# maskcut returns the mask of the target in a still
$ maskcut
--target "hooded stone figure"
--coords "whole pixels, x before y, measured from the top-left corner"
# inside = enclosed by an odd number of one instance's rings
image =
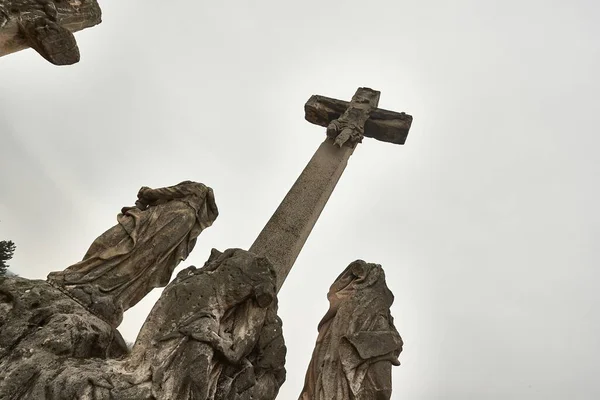
[[[402,349],[403,342],[393,323],[393,319],[389,309],[393,302],[393,295],[386,285],[384,272],[380,265],[357,260],[349,265],[331,286],[328,296],[330,307],[318,326],[319,332],[312,358],[307,371],[304,387],[299,400],[388,400],[391,395],[391,365],[399,365],[398,357]]]
[[[138,376],[151,376],[154,396],[159,400],[174,399],[207,400],[249,398],[236,396],[240,393],[253,394],[255,386],[267,388],[257,399],[274,399],[279,387],[285,378],[284,362],[285,350],[281,333],[281,322],[276,315],[277,306],[274,269],[267,259],[240,249],[229,249],[222,253],[214,249],[205,266],[199,269],[192,267],[182,270],[173,282],[169,284],[149,315],[136,340],[127,368]],[[280,356],[269,354],[270,344],[275,344]]]
[[[48,282],[66,290],[91,310],[114,326],[118,326],[122,319],[122,313],[133,306],[154,288],[166,286],[174,269],[181,261],[186,259],[193,248],[200,233],[212,224],[218,215],[218,211],[212,189],[200,183],[189,181],[184,181],[174,186],[156,189],[142,187],[139,191],[135,207],[124,207],[117,217],[118,224],[106,231],[94,241],[82,260],[62,271],[49,273]]]

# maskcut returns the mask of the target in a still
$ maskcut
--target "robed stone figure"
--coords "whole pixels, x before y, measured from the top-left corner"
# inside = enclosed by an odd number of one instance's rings
[[[98,237],[92,244],[82,260],[62,271],[49,273],[48,281],[67,291],[98,315],[117,327],[122,319],[122,313],[136,304],[153,288],[166,286],[174,269],[181,261],[186,259],[193,248],[200,233],[212,224],[218,215],[218,211],[212,189],[198,182],[185,181],[174,186],[155,189],[143,187],[139,190],[135,207],[124,207],[117,217],[118,223]]]
[[[285,378],[284,364],[286,351],[282,336],[281,321],[277,316],[277,305],[275,281],[275,273],[268,259],[240,249],[228,249],[222,253],[214,249],[204,267],[197,269],[192,267],[182,270],[163,292],[147,319],[138,336],[130,358],[126,363],[131,365],[128,370],[135,370],[137,376],[151,376],[153,394],[157,400],[237,400],[252,399],[273,400]]]
[[[331,286],[328,296],[330,307],[318,326],[319,332],[312,358],[307,371],[304,387],[299,400],[390,400],[392,390],[391,369],[393,365],[399,365],[398,357],[402,349],[403,342],[393,323],[390,308],[393,302],[393,295],[386,285],[384,272],[380,265],[357,260],[349,265]]]

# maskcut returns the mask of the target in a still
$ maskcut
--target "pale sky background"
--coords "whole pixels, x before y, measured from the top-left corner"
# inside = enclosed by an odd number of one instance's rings
[[[394,368],[394,399],[600,399],[600,321],[595,307],[600,302],[597,242],[600,238],[598,164],[600,113],[600,4],[596,1],[301,1],[104,1],[102,24],[76,34],[82,55],[81,63],[68,67],[54,67],[30,49],[0,59],[0,239],[13,239],[17,247],[11,270],[27,278],[39,278],[79,261],[95,237],[115,224],[120,207],[132,204],[140,186],[166,186],[193,179],[213,187],[220,214],[214,225],[201,234],[193,254],[179,266],[202,265],[212,248],[249,247],[322,140],[326,131],[303,120],[303,104],[313,93],[349,100],[359,85],[382,91],[380,107],[413,114],[414,122],[405,147],[367,139],[358,147],[280,294],[280,309],[287,346],[287,379],[278,399],[296,399],[301,389],[320,320],[327,309],[327,287],[350,262],[358,258],[382,264],[395,299],[392,312],[405,344],[400,367]],[[158,289],[126,315],[120,331],[131,342],[159,293]]]

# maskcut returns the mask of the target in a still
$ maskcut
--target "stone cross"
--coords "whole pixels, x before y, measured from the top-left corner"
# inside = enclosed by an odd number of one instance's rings
[[[277,274],[277,290],[279,291],[346,166],[357,144],[366,136],[382,141],[397,144],[404,144],[412,122],[412,117],[404,113],[398,113],[377,108],[380,92],[367,88],[358,88],[350,103],[343,101],[316,95],[311,97],[305,105],[305,119],[310,122],[327,128],[327,137],[317,150],[309,162],[249,250],[257,255],[268,257],[274,266]]]

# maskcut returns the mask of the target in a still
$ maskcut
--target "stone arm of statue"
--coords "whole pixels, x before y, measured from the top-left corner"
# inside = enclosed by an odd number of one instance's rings
[[[219,323],[216,317],[210,312],[200,312],[193,316],[188,320],[182,321],[181,325],[177,331],[162,337],[160,341],[178,337],[182,335],[197,341],[207,343],[216,351],[220,353],[227,359],[233,362],[237,362],[240,358],[237,357],[237,353],[233,350],[234,344],[233,340],[221,336],[217,333],[219,330]]]
[[[241,357],[238,357],[238,353],[233,350],[234,346],[234,342],[229,339],[221,337],[220,335],[213,331],[203,331],[199,332],[193,332],[188,335],[195,340],[208,343],[218,352],[224,356],[227,360],[233,363],[236,363],[240,361]]]
[[[238,310],[238,313],[243,313],[244,315],[237,315],[230,338],[219,335],[215,329],[207,329],[205,321],[201,329],[190,329],[191,326],[184,329],[180,329],[180,332],[198,341],[209,343],[215,350],[223,355],[230,363],[237,364],[252,351],[258,340],[266,317],[266,309],[249,305]]]
[[[261,331],[264,325],[267,311],[265,308],[258,308],[255,306],[249,306],[243,321],[234,325],[234,328],[232,334],[232,341],[233,345],[230,351],[229,358],[231,362],[238,362],[249,354],[256,345],[259,339]]]
[[[373,363],[380,361],[387,361],[396,366],[400,365],[398,357],[402,350],[403,342],[401,337],[393,324],[393,320],[388,311],[387,315],[382,313],[377,316],[367,330],[350,333],[343,337],[348,341],[363,360],[369,360]]]
[[[148,203],[142,201],[138,199],[135,203],[135,206],[128,206],[124,207],[121,209],[121,213],[124,214],[128,211],[134,209],[138,209],[144,211],[148,208]]]

